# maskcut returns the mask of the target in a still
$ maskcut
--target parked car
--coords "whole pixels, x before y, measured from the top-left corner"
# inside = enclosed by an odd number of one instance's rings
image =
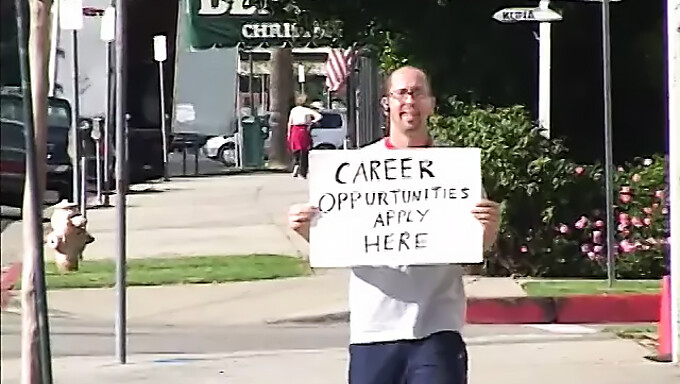
[[[203,154],[210,159],[222,162],[226,166],[232,166],[236,165],[237,154],[236,153],[236,143],[238,139],[238,131],[231,135],[224,135],[212,137],[207,140],[202,147]],[[263,149],[265,160],[268,158],[269,149],[271,141],[270,114],[259,116],[259,124],[262,128],[262,132],[264,139]]]
[[[25,128],[22,122],[5,119],[0,119],[0,204],[15,207],[22,208],[26,165]],[[72,169],[67,151],[68,141],[68,128],[56,126],[49,126],[47,138],[46,179],[46,191],[53,191],[58,200],[65,199],[72,200]]]
[[[342,110],[332,110],[321,110],[322,119],[311,126],[312,145],[313,149],[342,149],[347,135],[347,123],[346,112]]]
[[[4,121],[0,121],[0,204],[15,207],[21,207],[23,200],[23,194],[25,178],[25,158],[26,156],[23,129],[20,125],[7,123]]]
[[[322,119],[311,127],[312,145],[312,149],[343,149],[347,135],[347,127],[346,112],[343,110],[329,110],[319,110],[322,115]],[[206,157],[221,162],[227,166],[233,166],[236,162],[236,143],[238,139],[238,131],[235,134],[218,136],[208,139],[202,149]],[[269,115],[265,115],[260,117],[262,119],[261,124],[263,128],[263,135],[265,135],[264,146],[265,160],[268,154],[272,136],[269,121]]]

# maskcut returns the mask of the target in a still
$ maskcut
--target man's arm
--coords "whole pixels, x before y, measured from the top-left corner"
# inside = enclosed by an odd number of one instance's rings
[[[318,209],[308,204],[299,204],[291,206],[288,215],[289,227],[296,232],[307,241],[309,241],[310,233],[310,224],[313,217],[318,213]]]

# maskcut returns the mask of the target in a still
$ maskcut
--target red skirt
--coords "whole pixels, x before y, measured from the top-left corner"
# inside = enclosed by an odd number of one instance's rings
[[[290,127],[288,139],[288,146],[291,151],[309,150],[311,147],[311,136],[307,125],[294,125]]]

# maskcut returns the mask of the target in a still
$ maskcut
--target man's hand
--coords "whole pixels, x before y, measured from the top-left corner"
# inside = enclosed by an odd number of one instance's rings
[[[290,228],[294,230],[309,242],[310,223],[319,211],[317,208],[309,204],[297,204],[290,207],[288,215],[288,224]]]
[[[484,228],[483,243],[484,250],[489,249],[495,242],[499,228],[500,214],[500,205],[497,203],[483,198],[475,207],[472,211],[475,218],[480,221]]]

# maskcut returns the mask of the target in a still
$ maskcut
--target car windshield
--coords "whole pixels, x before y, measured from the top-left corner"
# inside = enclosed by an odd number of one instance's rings
[[[316,125],[315,123],[315,128],[330,129],[341,128],[343,124],[342,118],[340,114],[334,113],[322,113],[322,118]]]
[[[50,99],[48,109],[48,125],[54,127],[70,127],[70,112],[68,102],[64,100],[56,99]],[[2,95],[0,105],[0,116],[5,119],[17,121],[23,121],[23,103],[21,97],[10,95]]]

